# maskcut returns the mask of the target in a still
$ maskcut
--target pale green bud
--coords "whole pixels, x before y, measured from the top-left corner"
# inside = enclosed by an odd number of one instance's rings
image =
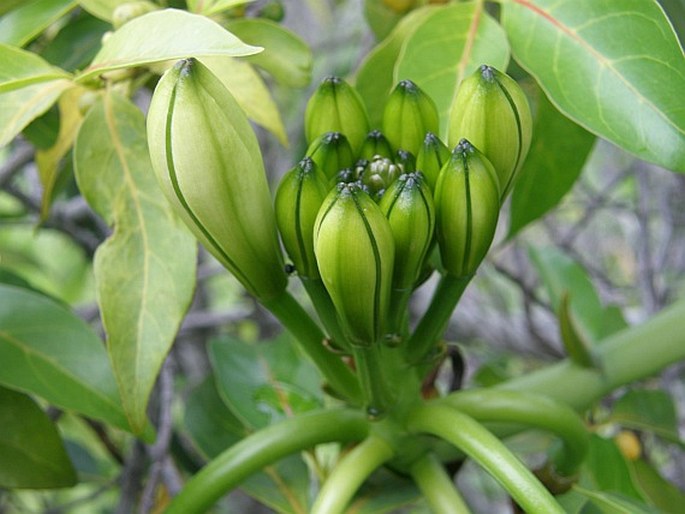
[[[437,133],[439,129],[439,118],[437,108],[433,100],[411,80],[402,80],[397,85],[388,98],[384,111],[382,123],[383,131],[393,148],[407,150],[416,156],[427,132]]]
[[[361,346],[369,346],[379,341],[383,335],[388,311],[393,272],[393,264],[395,251],[392,230],[389,223],[378,206],[357,183],[348,184],[340,183],[327,197],[319,212],[314,229],[314,248],[321,278],[334,304],[344,330],[353,344]]]
[[[383,195],[385,191],[404,171],[403,167],[395,163],[390,159],[377,156],[368,162],[362,161],[356,165],[357,177],[374,200],[379,200]]]
[[[304,124],[306,141],[310,144],[318,137],[327,132],[341,132],[346,136],[352,148],[354,154],[358,155],[369,128],[368,118],[365,107],[357,91],[345,81],[338,77],[325,77],[309,100],[306,107]]]
[[[443,168],[439,176],[434,197],[436,212],[436,232],[443,266],[447,272],[459,277],[467,276],[473,274],[485,256],[493,240],[500,210],[499,191],[495,170],[485,156],[464,139],[457,146],[453,151],[450,159]]]
[[[463,137],[467,139],[487,157],[496,170],[500,186],[502,201],[512,189],[516,175],[522,166],[530,146],[532,134],[532,117],[527,99],[519,85],[512,78],[490,66],[483,65],[472,75],[462,82],[451,108],[449,122],[449,145],[454,147]]]
[[[370,160],[377,156],[389,158],[392,158],[394,153],[389,142],[382,132],[376,129],[368,133],[365,139],[360,152],[360,159]]]
[[[319,209],[328,193],[327,180],[320,172],[311,158],[305,157],[300,163],[284,175],[278,187],[275,199],[275,206],[276,218],[282,241],[296,269],[300,276],[313,279],[318,278],[319,274],[314,253],[313,236],[314,225]]]
[[[393,282],[393,288],[399,290],[411,289],[417,281],[433,237],[435,224],[435,211],[431,193],[420,172],[402,174],[386,191],[379,204],[381,210],[388,219],[392,229],[395,245],[395,260]]]
[[[355,160],[351,147],[345,135],[338,132],[327,132],[316,138],[309,146],[306,155],[312,159],[326,178],[331,179],[335,177],[340,170],[351,167],[354,164]]]
[[[147,133],[152,164],[163,192],[175,210],[207,249],[253,294],[264,301],[283,293],[287,284],[270,193],[257,140],[243,111],[226,88],[203,64],[193,58],[180,62],[164,74],[154,92],[147,119]]]
[[[432,132],[428,132],[425,137],[422,145],[418,152],[416,159],[416,168],[422,172],[431,190],[434,191],[440,171],[444,165],[450,158],[450,152],[447,146]]]

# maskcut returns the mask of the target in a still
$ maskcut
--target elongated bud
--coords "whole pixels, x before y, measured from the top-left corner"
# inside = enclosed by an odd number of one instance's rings
[[[318,269],[314,253],[313,237],[314,225],[318,212],[328,192],[327,181],[320,172],[311,158],[305,157],[301,162],[283,176],[276,193],[275,202],[276,219],[283,243],[295,267],[300,276],[313,279],[319,277]]]
[[[532,118],[527,98],[517,83],[507,75],[490,66],[483,65],[472,75],[464,80],[461,84],[450,111],[449,130],[449,144],[454,147],[463,137],[467,139],[485,155],[495,168],[499,179],[502,201],[511,190],[514,180],[524,161],[530,146],[532,134]]]
[[[257,140],[243,111],[220,81],[199,61],[188,59],[180,62],[164,74],[154,92],[147,120],[147,133],[152,164],[163,192],[176,211],[206,248],[253,294],[265,301],[283,292],[287,283],[277,232],[271,197]]]
[[[343,328],[354,345],[368,346],[379,341],[383,334],[389,303],[393,272],[394,244],[392,230],[388,221],[379,208],[357,183],[348,184],[340,183],[327,197],[319,212],[314,228],[314,247],[320,275],[338,313]]]
[[[383,132],[394,148],[407,150],[416,156],[427,132],[437,133],[439,129],[439,118],[437,108],[433,100],[413,82],[409,80],[402,80],[397,85],[389,97],[384,110],[382,124]]]
[[[416,165],[416,159],[414,155],[410,152],[404,149],[400,149],[396,152],[395,159],[395,163],[401,167],[404,173],[409,173],[413,172],[417,170]]]
[[[376,129],[368,133],[365,139],[360,152],[360,159],[370,160],[377,156],[388,158],[393,158],[394,153],[389,142],[382,132]]]
[[[444,165],[450,158],[450,152],[447,146],[432,132],[428,132],[425,137],[422,145],[418,152],[416,159],[416,168],[422,172],[431,190],[434,191],[440,171]]]
[[[360,96],[354,88],[345,81],[338,77],[326,77],[308,101],[305,112],[305,137],[309,144],[325,132],[341,132],[346,136],[352,148],[354,154],[358,155],[369,128],[368,116]]]
[[[473,274],[485,256],[494,238],[500,207],[498,186],[495,171],[485,156],[464,139],[457,146],[452,153],[450,160],[444,166],[439,176],[434,197],[436,210],[436,232],[444,269],[459,278]]]
[[[411,289],[419,277],[426,254],[433,238],[435,222],[435,211],[431,193],[420,172],[402,174],[386,191],[379,204],[381,210],[388,219],[392,230],[395,243],[395,260],[393,280],[393,288],[401,290]]]
[[[321,172],[329,179],[335,177],[340,170],[351,167],[354,164],[355,160],[351,147],[345,135],[338,132],[327,132],[316,138],[310,145],[307,151],[306,155],[314,161]]]

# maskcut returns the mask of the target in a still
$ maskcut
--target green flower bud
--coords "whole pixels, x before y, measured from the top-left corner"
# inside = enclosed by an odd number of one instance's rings
[[[433,100],[414,83],[409,80],[401,80],[392,92],[389,97],[384,110],[382,124],[383,132],[394,148],[406,150],[416,155],[427,132],[439,132],[439,118],[437,108]]]
[[[129,21],[148,13],[159,9],[159,6],[149,1],[143,0],[128,2],[119,5],[112,11],[112,25],[116,30]]]
[[[363,159],[370,160],[377,156],[389,158],[393,158],[393,151],[388,140],[381,131],[375,129],[368,133],[365,139],[360,152],[360,158]]]
[[[327,180],[322,175],[311,158],[305,157],[300,163],[284,175],[279,185],[275,198],[276,221],[286,250],[300,276],[314,279],[319,277],[318,269],[314,253],[313,236],[314,225],[319,209],[328,193]]]
[[[270,193],[257,140],[243,111],[222,83],[201,63],[193,58],[180,62],[165,73],[156,87],[148,114],[147,131],[151,161],[163,192],[181,218],[210,252],[253,294],[262,300],[268,300],[283,292],[287,284]]]
[[[456,145],[459,140],[466,138],[484,154],[496,169],[499,180],[502,201],[511,190],[514,180],[524,161],[530,146],[532,134],[532,118],[527,98],[516,81],[492,67],[483,65],[472,75],[464,80],[461,84],[450,111],[449,128],[449,146]]]
[[[314,249],[321,277],[337,311],[343,328],[352,343],[361,346],[369,346],[379,341],[383,335],[389,303],[393,272],[393,264],[395,251],[392,230],[388,221],[379,208],[357,183],[347,184],[342,183],[330,192],[319,212],[314,229]]]
[[[402,168],[404,173],[410,173],[416,171],[416,159],[414,155],[410,152],[404,149],[400,149],[396,152],[395,159],[395,163]]]
[[[351,147],[345,135],[338,132],[328,132],[316,138],[309,146],[306,155],[314,161],[325,177],[331,179],[336,176],[340,170],[351,167],[355,161]]]
[[[395,260],[393,280],[393,288],[399,290],[412,289],[419,277],[428,250],[433,238],[435,222],[435,211],[431,193],[421,173],[417,172],[402,175],[388,188],[379,204],[380,209],[388,219],[392,229],[395,245]]]
[[[439,175],[434,198],[436,210],[436,232],[443,265],[447,272],[459,277],[467,276],[473,274],[486,254],[494,237],[500,208],[499,191],[495,170],[485,156],[464,139],[460,141]]]
[[[309,144],[321,135],[327,132],[340,132],[346,135],[354,154],[358,155],[369,128],[368,117],[363,103],[357,91],[345,81],[338,77],[326,77],[321,83],[309,100],[306,107],[304,124],[306,140]]]
[[[371,196],[376,200],[380,199],[385,191],[404,171],[403,167],[394,163],[390,159],[377,156],[368,162],[360,161],[356,169],[358,178]]]
[[[450,158],[450,152],[447,146],[432,132],[428,132],[425,137],[422,145],[418,152],[416,159],[416,168],[422,172],[431,190],[434,191],[440,171],[444,165]]]

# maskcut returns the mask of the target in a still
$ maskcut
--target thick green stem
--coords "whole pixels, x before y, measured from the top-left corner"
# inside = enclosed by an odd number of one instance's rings
[[[349,410],[328,410],[308,413],[288,419],[254,433],[237,443],[209,463],[192,478],[172,501],[165,514],[182,514],[206,512],[219,498],[238,485],[245,479],[256,472],[286,456],[323,443],[338,441],[356,441],[364,439],[368,435],[369,425],[361,412]]]
[[[342,458],[331,473],[321,489],[310,514],[341,514],[345,512],[347,506],[363,482],[380,466],[392,458],[394,450],[384,439],[371,435]]]
[[[452,479],[447,473],[443,465],[434,454],[426,454],[413,464],[410,471],[412,477],[428,502],[433,512],[437,514],[470,514],[470,510],[457,489]]]
[[[302,283],[310,298],[320,320],[333,341],[335,346],[345,351],[349,351],[349,344],[340,326],[335,308],[330,297],[321,280],[304,277],[300,277]]]
[[[391,337],[389,343],[394,344],[394,340],[401,341],[406,334],[407,312],[407,307],[413,291],[410,289],[393,289],[392,292],[388,320],[387,337]]]
[[[340,358],[328,350],[324,344],[325,337],[318,325],[313,321],[309,315],[295,299],[286,291],[281,295],[264,304],[274,315],[292,334],[301,346],[304,351],[314,362],[325,378],[333,389],[347,398],[354,404],[360,404],[362,399],[360,389],[352,370],[345,365]]]
[[[497,386],[498,390],[505,389],[535,392],[565,403],[578,411],[586,410],[596,401],[618,387],[656,374],[669,365],[685,359],[685,301],[679,301],[656,315],[642,325],[628,328],[608,338],[594,348],[594,354],[598,363],[598,368],[586,368],[575,364],[568,359],[560,363],[509,381]]]
[[[437,436],[451,443],[480,465],[501,484],[524,510],[530,514],[561,514],[565,512],[549,492],[534,476],[517,457],[513,455],[499,439],[470,417],[447,405],[433,404],[426,404],[414,410],[408,417],[408,429],[414,432],[421,432]]]
[[[364,396],[367,413],[372,419],[377,419],[381,417],[392,401],[391,393],[388,388],[383,359],[381,358],[380,343],[375,343],[369,346],[353,346],[352,349],[356,367],[362,391]]]
[[[586,455],[589,445],[589,434],[582,419],[567,405],[538,394],[524,392],[486,389],[488,390],[466,390],[453,393],[436,402],[449,405],[480,422],[510,422],[549,431],[561,438],[563,445],[553,460],[556,471],[563,476],[570,476],[574,474]]]
[[[444,274],[441,279],[434,293],[430,304],[409,340],[407,346],[407,360],[413,364],[418,364],[429,354],[443,334],[451,316],[458,302],[473,276],[456,277],[450,274]]]

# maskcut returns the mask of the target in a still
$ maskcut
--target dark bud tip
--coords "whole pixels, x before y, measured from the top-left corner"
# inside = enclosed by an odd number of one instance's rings
[[[335,143],[339,142],[342,136],[343,135],[339,132],[328,132],[324,135],[323,140],[323,142],[327,144]]]
[[[175,66],[178,68],[181,75],[185,76],[190,74],[194,65],[197,63],[196,58],[189,58],[183,59],[177,62]]]
[[[460,140],[458,144],[455,148],[453,152],[456,154],[462,154],[471,153],[475,150],[473,146],[467,139],[464,138]]]
[[[401,80],[398,84],[398,87],[405,90],[405,92],[410,93],[415,93],[418,89],[415,83],[412,81],[408,79],[403,79],[405,80]]]
[[[342,83],[342,79],[340,77],[336,76],[327,76],[322,79],[321,85],[327,85],[336,86]]]
[[[436,145],[439,141],[439,139],[437,135],[430,131],[428,131],[425,136],[424,140],[424,144],[428,146],[428,145],[432,146]]]
[[[379,140],[383,138],[385,138],[384,137],[381,131],[377,129],[374,129],[367,134],[367,138],[371,140]]]
[[[285,273],[289,275],[290,275],[295,272],[295,266],[292,264],[289,263],[284,266]]]
[[[306,174],[313,173],[315,168],[315,164],[311,157],[307,156],[298,163],[301,173]]]
[[[479,69],[482,77],[485,81],[491,82],[495,80],[495,71],[493,67],[486,65],[481,65]]]

